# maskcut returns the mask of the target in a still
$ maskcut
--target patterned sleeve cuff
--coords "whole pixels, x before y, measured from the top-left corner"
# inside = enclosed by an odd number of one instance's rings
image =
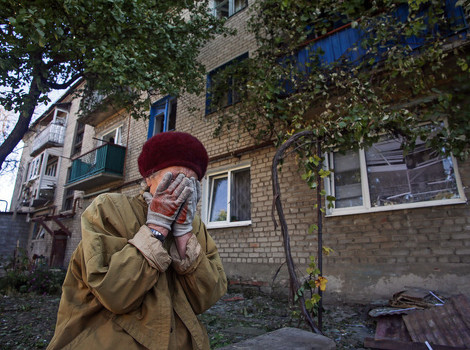
[[[153,236],[149,228],[145,225],[143,225],[132,239],[127,242],[133,245],[141,252],[148,262],[150,266],[156,269],[161,272],[165,272],[171,262],[171,258],[168,253],[163,247],[162,243],[157,239]]]
[[[195,235],[194,235],[188,240],[186,250],[186,255],[184,259],[180,258],[176,245],[176,243],[173,243],[170,248],[170,253],[172,261],[172,265],[178,274],[188,274],[193,272],[197,267],[202,257],[201,251],[202,249]]]

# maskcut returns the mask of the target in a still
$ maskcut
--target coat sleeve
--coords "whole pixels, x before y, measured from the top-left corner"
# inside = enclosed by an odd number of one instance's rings
[[[150,265],[146,257],[133,245],[128,242],[139,229],[139,221],[136,217],[134,210],[128,199],[103,195],[96,198],[92,204],[86,209],[82,216],[82,245],[85,264],[83,274],[84,281],[94,295],[106,309],[116,314],[124,314],[139,307],[147,291],[157,282],[160,272]],[[157,239],[155,244],[161,244]]]
[[[196,314],[203,313],[220,299],[227,292],[227,280],[217,248],[212,238],[204,225],[198,217],[193,224],[193,233],[196,237],[192,237],[188,242],[186,259],[180,260],[175,244],[169,249],[173,260],[172,265],[177,273],[177,277],[183,288],[186,296]]]

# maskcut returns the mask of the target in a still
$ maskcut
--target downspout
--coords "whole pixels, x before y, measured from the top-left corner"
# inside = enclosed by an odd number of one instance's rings
[[[124,179],[125,179],[126,171],[126,163],[128,156],[129,140],[130,128],[131,116],[129,116],[128,119],[127,139],[126,142],[126,148],[124,160],[123,178]]]

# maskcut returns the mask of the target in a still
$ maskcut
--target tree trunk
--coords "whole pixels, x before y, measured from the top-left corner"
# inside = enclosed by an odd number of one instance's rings
[[[311,131],[304,131],[290,137],[277,151],[273,159],[272,168],[273,203],[272,218],[276,229],[277,227],[277,223],[274,216],[274,206],[278,213],[283,240],[286,259],[290,280],[290,286],[292,295],[298,295],[300,308],[305,319],[312,331],[318,334],[323,334],[316,323],[313,320],[309,312],[306,308],[304,294],[297,294],[301,284],[295,271],[295,265],[292,258],[290,243],[290,239],[287,222],[286,222],[281,201],[281,197],[279,179],[277,167],[285,152],[290,146],[303,137],[315,138],[315,134]]]
[[[30,87],[29,93],[25,98],[23,104],[20,111],[20,115],[16,124],[14,128],[10,134],[0,146],[0,172],[3,168],[3,164],[5,160],[8,156],[22,139],[28,130],[34,111],[41,93],[38,87],[38,82],[39,78],[34,77],[31,82]]]

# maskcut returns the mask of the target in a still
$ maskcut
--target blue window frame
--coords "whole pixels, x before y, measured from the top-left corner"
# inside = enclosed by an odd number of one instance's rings
[[[221,73],[231,66],[247,58],[248,58],[248,53],[244,53],[219,67],[209,72],[207,76],[206,93],[206,115],[214,112],[219,108],[226,107],[234,104],[240,100],[240,97],[235,88],[240,83],[230,77],[225,77],[223,81],[219,80]],[[217,92],[217,100],[215,100],[214,92]]]
[[[171,96],[168,96],[156,102],[151,106],[149,123],[148,134],[148,138],[162,132],[171,131],[175,130],[176,125],[176,121],[177,99]]]

